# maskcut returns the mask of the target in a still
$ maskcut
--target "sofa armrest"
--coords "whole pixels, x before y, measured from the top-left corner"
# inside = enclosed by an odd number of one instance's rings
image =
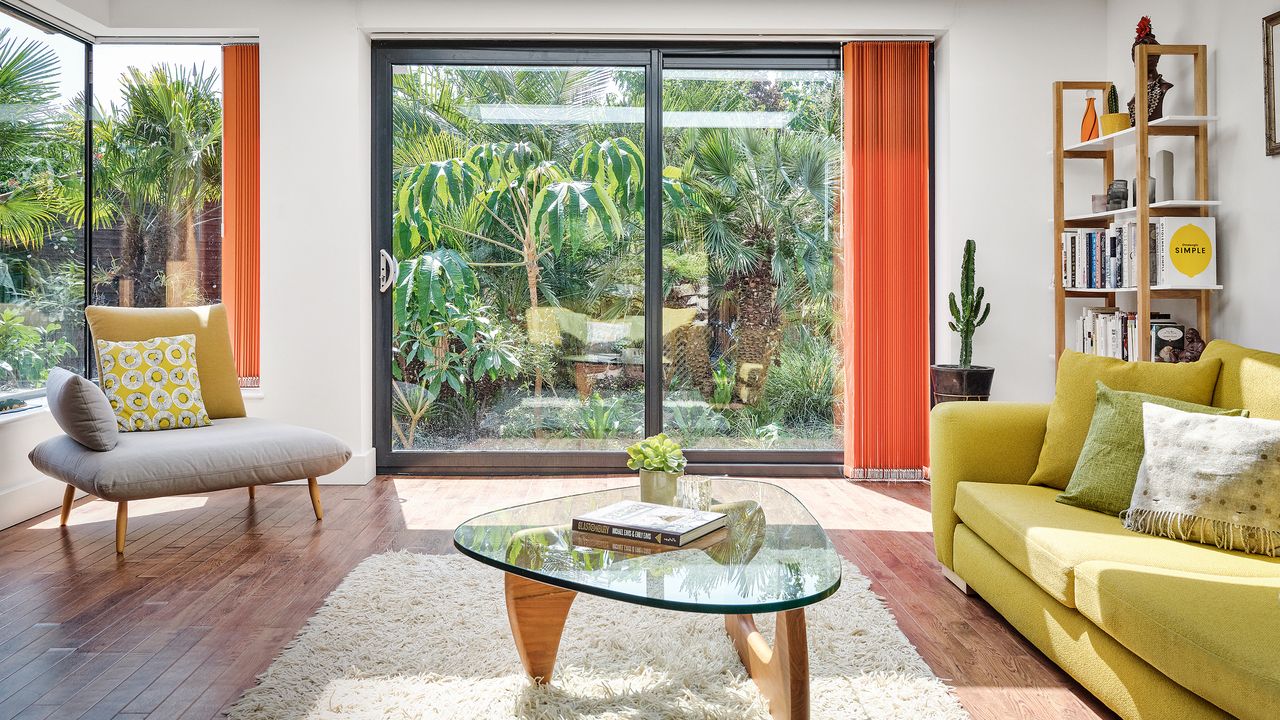
[[[937,405],[930,414],[930,462],[931,502],[935,549],[939,561],[950,569],[953,564],[953,534],[959,519],[953,511],[957,484],[961,482],[979,482],[1013,484],[1025,484],[1035,470],[1045,434],[1049,404],[993,402],[951,402]]]

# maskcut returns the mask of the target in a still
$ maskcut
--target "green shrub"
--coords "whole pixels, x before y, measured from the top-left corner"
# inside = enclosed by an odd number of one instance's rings
[[[789,429],[818,426],[830,426],[833,421],[833,405],[835,401],[840,360],[838,352],[830,339],[813,334],[801,326],[785,336],[779,359],[779,364],[770,371],[760,404],[776,421]]]
[[[729,405],[733,400],[733,392],[736,382],[734,366],[726,362],[726,359],[722,356],[713,370],[713,380],[714,384],[713,397],[713,402],[718,405]]]
[[[26,325],[26,317],[13,310],[5,310],[0,315],[0,387],[12,389],[40,386],[44,383],[50,370],[69,354],[75,353],[74,345],[56,334],[61,326],[57,323],[49,323],[43,326]]]

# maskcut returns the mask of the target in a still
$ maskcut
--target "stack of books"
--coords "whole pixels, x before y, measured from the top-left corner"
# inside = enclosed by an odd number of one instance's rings
[[[572,520],[575,544],[603,549],[640,554],[672,548],[703,547],[723,539],[725,533],[716,532],[726,527],[727,515],[719,512],[703,511],[635,501],[622,501],[576,516]]]
[[[1085,307],[1078,321],[1075,348],[1078,352],[1128,360],[1138,360],[1137,329],[1137,314],[1116,307]],[[1148,339],[1152,360],[1172,362],[1183,347],[1184,326],[1176,322],[1166,313],[1153,313],[1151,315],[1151,335]]]

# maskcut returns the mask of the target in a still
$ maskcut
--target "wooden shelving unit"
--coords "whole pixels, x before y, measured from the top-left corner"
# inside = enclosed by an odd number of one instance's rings
[[[1054,117],[1053,170],[1054,174],[1053,281],[1055,300],[1056,357],[1066,348],[1066,299],[1071,298],[1100,298],[1108,305],[1115,305],[1117,296],[1136,295],[1139,360],[1150,360],[1150,344],[1144,340],[1150,336],[1152,299],[1188,299],[1196,301],[1198,329],[1206,341],[1210,338],[1212,292],[1221,288],[1185,288],[1151,287],[1147,243],[1138,243],[1137,288],[1075,289],[1062,287],[1062,235],[1066,229],[1095,227],[1118,216],[1134,216],[1137,228],[1146,228],[1152,218],[1166,216],[1208,216],[1220,202],[1209,199],[1209,127],[1217,118],[1208,114],[1206,45],[1137,45],[1135,58],[1136,126],[1089,142],[1065,145],[1063,113],[1065,92],[1095,90],[1104,95],[1112,82],[1060,81],[1053,85]],[[1067,160],[1101,160],[1102,188],[1108,186],[1114,178],[1116,152],[1131,147],[1136,156],[1137,206],[1120,210],[1067,217],[1065,210],[1065,166]],[[1149,55],[1189,56],[1194,64],[1194,114],[1147,121],[1146,70]],[[1195,175],[1195,195],[1194,199],[1149,203],[1150,139],[1155,136],[1182,136],[1194,139]]]

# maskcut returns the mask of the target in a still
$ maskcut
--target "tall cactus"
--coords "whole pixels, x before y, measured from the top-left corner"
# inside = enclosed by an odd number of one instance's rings
[[[1109,114],[1114,114],[1119,113],[1119,104],[1118,93],[1115,85],[1111,84],[1107,92],[1106,100],[1107,112]]]
[[[954,292],[949,293],[950,310],[953,320],[948,323],[950,329],[961,337],[960,366],[965,369],[972,367],[972,349],[975,330],[987,320],[990,310],[990,303],[983,304],[985,289],[980,286],[975,289],[975,266],[976,244],[973,239],[966,240],[961,270],[962,274],[959,303]]]

